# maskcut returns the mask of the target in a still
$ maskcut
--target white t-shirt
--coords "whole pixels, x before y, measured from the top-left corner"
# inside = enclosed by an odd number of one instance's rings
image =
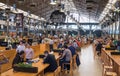
[[[25,49],[26,59],[32,59],[34,57],[34,53],[32,48],[27,48]]]
[[[54,41],[52,40],[50,40],[49,44],[54,44]]]
[[[19,54],[20,52],[25,50],[25,46],[23,45],[18,45],[17,49],[16,50]]]

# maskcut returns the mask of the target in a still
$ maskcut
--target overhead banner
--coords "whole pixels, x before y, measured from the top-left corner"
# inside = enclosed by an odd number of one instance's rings
[[[66,19],[66,16],[64,12],[60,12],[60,10],[56,10],[51,14],[50,19],[53,23],[64,23]]]

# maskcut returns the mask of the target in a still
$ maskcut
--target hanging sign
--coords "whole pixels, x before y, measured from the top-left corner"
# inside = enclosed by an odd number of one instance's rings
[[[64,12],[60,12],[60,10],[56,10],[51,14],[50,19],[53,23],[64,23],[66,18],[66,16]]]

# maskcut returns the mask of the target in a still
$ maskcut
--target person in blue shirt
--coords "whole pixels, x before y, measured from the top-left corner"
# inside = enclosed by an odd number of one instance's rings
[[[63,44],[62,46],[62,42],[60,42],[57,47],[58,48],[62,48]]]
[[[75,47],[70,44],[69,44],[68,48],[71,52],[72,53],[72,57],[76,54],[76,50]]]

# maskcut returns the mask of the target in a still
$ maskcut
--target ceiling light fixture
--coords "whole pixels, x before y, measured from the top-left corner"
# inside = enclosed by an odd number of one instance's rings
[[[51,0],[50,4],[52,5],[56,5],[57,3],[57,1],[55,0]]]
[[[26,0],[18,0],[19,3],[22,3]]]

